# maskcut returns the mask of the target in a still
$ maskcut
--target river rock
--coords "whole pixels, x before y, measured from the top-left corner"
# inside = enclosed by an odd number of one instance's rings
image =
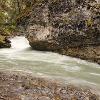
[[[76,86],[68,84],[66,85],[57,81],[45,78],[34,77],[33,75],[26,73],[22,72],[6,71],[0,71],[0,100],[100,100],[100,97],[98,93],[91,89],[87,88],[81,88],[81,86],[76,87]]]
[[[27,15],[21,16],[21,18],[17,19],[17,21],[18,25],[26,27],[27,32],[27,36],[26,36],[29,42],[29,43],[33,49],[40,50],[51,51],[56,52],[70,56],[76,57],[99,63],[100,65],[100,1],[98,0],[32,0],[28,1],[31,2],[31,6],[29,11]]]

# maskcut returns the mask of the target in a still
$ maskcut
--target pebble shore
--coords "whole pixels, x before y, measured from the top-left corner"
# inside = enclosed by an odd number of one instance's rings
[[[92,92],[90,89],[84,89],[80,87],[77,87],[72,85],[68,85],[60,84],[60,82],[56,82],[53,80],[49,80],[44,78],[34,77],[32,75],[25,73],[21,73],[20,75],[20,72],[12,72],[0,71],[0,100],[100,100],[99,95],[96,95],[98,94]]]

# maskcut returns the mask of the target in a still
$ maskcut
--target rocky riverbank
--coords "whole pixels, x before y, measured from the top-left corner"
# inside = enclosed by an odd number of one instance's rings
[[[0,71],[0,100],[100,100],[99,95],[99,94],[95,92],[95,91],[91,89],[78,87],[71,85],[66,85],[63,83],[57,82],[59,81],[52,80],[45,78],[34,77],[30,74],[22,72],[5,71]]]
[[[56,52],[70,56],[76,57],[90,61],[96,62],[100,64],[100,4],[99,0],[73,0],[46,0],[38,1],[40,0],[34,1],[35,0],[30,0],[28,3],[30,2],[30,7],[28,7],[29,9],[24,11],[24,15],[23,15],[20,17],[18,17],[17,22],[19,26],[21,26],[26,27],[27,33],[27,38],[29,41],[29,42],[33,49],[42,50],[46,50]]]

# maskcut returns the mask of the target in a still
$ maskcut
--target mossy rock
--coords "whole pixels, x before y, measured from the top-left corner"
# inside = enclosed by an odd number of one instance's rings
[[[10,48],[11,46],[10,42],[7,38],[7,36],[0,35],[0,48]]]

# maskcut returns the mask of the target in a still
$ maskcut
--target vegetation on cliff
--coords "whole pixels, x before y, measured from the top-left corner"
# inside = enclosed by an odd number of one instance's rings
[[[6,47],[10,47],[10,44],[8,43],[10,43],[7,39],[8,36],[12,35],[13,32],[17,30],[16,24],[16,20],[15,20],[18,14],[20,13],[18,11],[19,7],[18,9],[18,4],[17,0],[0,0],[0,48]]]

